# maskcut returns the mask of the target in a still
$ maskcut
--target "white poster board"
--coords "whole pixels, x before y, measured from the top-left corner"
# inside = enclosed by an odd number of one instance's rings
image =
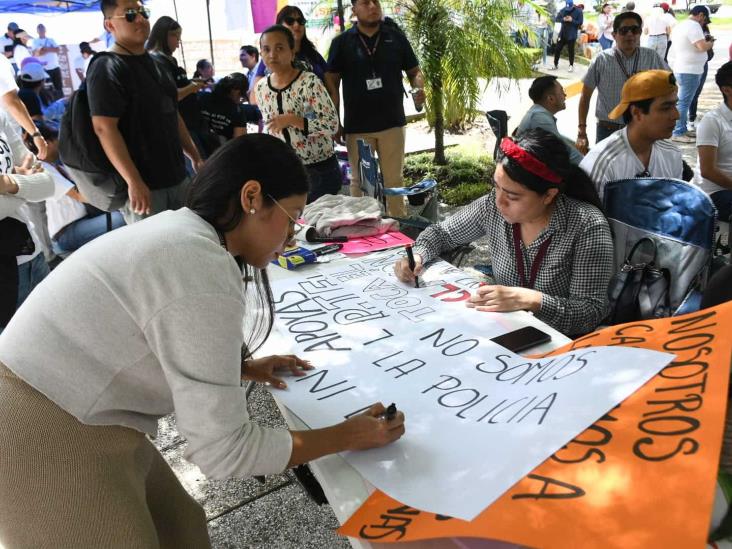
[[[406,414],[406,435],[396,443],[380,449],[347,453],[342,456],[375,486],[401,502],[423,510],[471,520],[521,478],[652,377],[674,356],[636,348],[614,347],[585,349],[546,359],[529,359],[513,354],[488,339],[505,332],[498,314],[483,313],[439,300],[463,294],[455,282],[465,274],[449,266],[437,281],[430,275],[419,290],[397,281],[390,272],[396,251],[322,267],[315,272],[274,282],[273,287],[280,345],[313,363],[318,368],[303,378],[288,378],[288,391],[275,391],[276,397],[312,429],[328,426],[363,410],[376,401],[393,402]]]

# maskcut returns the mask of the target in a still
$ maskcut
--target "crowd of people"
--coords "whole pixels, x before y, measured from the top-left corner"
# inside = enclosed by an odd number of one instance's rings
[[[0,441],[0,540],[8,545],[104,546],[109,539],[154,540],[172,546],[208,546],[205,518],[144,434],[155,435],[158,418],[175,410],[178,428],[189,441],[185,456],[214,478],[270,473],[335,452],[379,447],[404,434],[404,414],[384,422],[382,403],[331,428],[301,432],[265,428],[249,421],[241,380],[265,381],[283,388],[280,370],[301,376],[313,366],[295,356],[251,357],[270,333],[274,306],[265,267],[291,243],[306,204],[343,188],[334,142],[345,141],[351,167],[358,164],[358,140],[366,140],[377,152],[386,187],[402,186],[406,129],[404,78],[408,79],[416,101],[424,102],[424,77],[407,35],[384,15],[378,0],[351,0],[355,24],[334,39],[326,60],[307,37],[307,22],[299,7],[284,7],[254,45],[243,45],[238,53],[243,72],[217,78],[213,64],[203,59],[190,79],[174,56],[184,31],[176,20],[164,15],[151,27],[149,10],[139,0],[101,0],[107,44],[98,54],[84,42],[83,89],[88,129],[103,158],[102,169],[122,183],[123,207],[108,213],[88,204],[78,166],[66,166],[60,153],[65,135],[44,114],[42,93],[48,80],[56,90],[53,56],[59,48],[40,26],[35,40],[12,24],[7,27],[14,44],[0,61],[0,285],[0,419],[6,427]],[[554,116],[566,108],[566,95],[555,75],[537,77],[528,93],[534,104],[511,136],[500,141],[492,191],[419,235],[413,266],[406,259],[393,266],[398,279],[411,282],[429,260],[459,245],[488,236],[495,283],[482,286],[468,302],[476,311],[528,311],[566,335],[577,336],[593,331],[608,316],[608,286],[614,267],[612,234],[601,201],[608,181],[636,177],[694,178],[675,142],[697,141],[702,186],[727,221],[732,205],[732,61],[723,65],[714,76],[725,100],[691,127],[693,101],[706,74],[712,44],[707,8],[692,8],[689,20],[677,25],[644,19],[630,9],[613,17],[604,6],[597,34],[604,50],[594,59],[583,81],[577,140],[560,135]],[[552,17],[561,25],[554,67],[566,45],[572,67],[576,36],[583,24],[582,6],[570,1]],[[590,99],[597,89],[597,143],[590,147],[586,132]],[[404,199],[390,195],[385,213],[405,217]],[[640,47],[642,33],[671,41],[668,67],[660,39]],[[359,171],[351,171],[350,195],[362,196]],[[54,253],[66,257],[51,273],[47,260]],[[57,511],[73,507],[77,521]],[[16,40],[37,57],[21,55]]]

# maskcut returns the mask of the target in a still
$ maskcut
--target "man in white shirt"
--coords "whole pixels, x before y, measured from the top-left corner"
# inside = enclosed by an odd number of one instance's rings
[[[676,106],[678,97],[674,76],[669,70],[650,70],[633,75],[623,86],[620,103],[609,113],[612,118],[622,117],[626,126],[592,148],[579,165],[589,175],[602,198],[605,185],[610,181],[638,177],[671,178],[682,179],[683,163],[681,152],[675,145],[668,141],[679,115]]]
[[[689,107],[699,86],[707,59],[707,51],[713,48],[714,39],[706,40],[702,27],[705,20],[709,18],[709,12],[707,6],[697,5],[692,8],[688,19],[679,23],[672,31],[671,39],[672,43],[669,50],[669,64],[674,72],[679,88],[679,99],[678,103],[679,117],[673,132],[672,140],[685,143],[694,143],[694,133],[688,131],[687,122]]]
[[[0,37],[0,47],[4,56],[9,60],[15,72],[17,72],[17,67],[15,64],[13,57],[13,53],[15,45],[15,33],[20,27],[14,22],[10,22],[7,27],[7,32]]]
[[[660,6],[652,9],[650,16],[646,19],[643,32],[648,37],[646,46],[656,51],[660,58],[664,58],[666,53],[668,38],[671,32],[671,28],[665,16],[664,9]]]
[[[54,87],[56,98],[63,97],[61,70],[59,66],[59,62],[58,53],[60,49],[57,43],[53,39],[46,37],[46,28],[42,23],[37,26],[38,37],[32,41],[32,47],[33,55],[40,60],[49,76]]]
[[[722,93],[724,100],[717,108],[707,113],[698,125],[696,141],[701,178],[700,186],[708,194],[717,207],[720,220],[729,221],[732,214],[732,60],[721,66],[716,75],[715,80]]]

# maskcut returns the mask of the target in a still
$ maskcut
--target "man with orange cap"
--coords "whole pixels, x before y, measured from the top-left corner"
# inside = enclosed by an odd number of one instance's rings
[[[681,151],[669,140],[679,115],[676,105],[678,98],[678,91],[673,73],[665,70],[649,70],[635,74],[627,80],[622,89],[620,103],[609,113],[612,119],[622,117],[626,126],[598,144],[585,156],[580,166],[592,179],[601,197],[606,183],[613,180],[637,177],[682,178],[683,164]]]

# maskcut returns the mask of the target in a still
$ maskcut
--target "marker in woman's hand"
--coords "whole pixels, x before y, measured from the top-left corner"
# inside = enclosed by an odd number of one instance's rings
[[[408,243],[405,248],[407,255],[409,267],[413,274],[415,269],[416,264],[413,252],[412,245]],[[415,288],[419,288],[419,283],[418,278],[415,274],[414,282]]]
[[[387,421],[393,420],[396,416],[397,412],[397,408],[395,403],[391,403],[387,408],[386,411],[379,415],[379,419],[384,419]]]

